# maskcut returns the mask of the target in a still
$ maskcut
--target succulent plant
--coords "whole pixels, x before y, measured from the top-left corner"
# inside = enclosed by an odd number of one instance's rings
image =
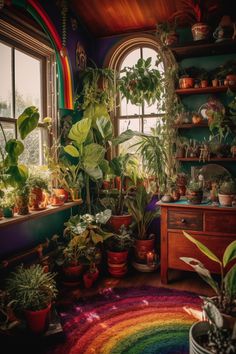
[[[224,194],[229,195],[236,194],[236,182],[233,180],[230,180],[222,182],[221,186],[220,184],[220,188],[219,190],[220,194]]]

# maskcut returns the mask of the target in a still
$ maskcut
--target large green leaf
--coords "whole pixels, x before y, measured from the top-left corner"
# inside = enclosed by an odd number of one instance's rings
[[[27,108],[26,108],[20,116],[18,117],[17,122],[17,126],[20,133],[20,136],[23,141],[27,135],[37,127],[39,119],[39,115],[38,108],[34,107],[36,106],[31,106]]]
[[[113,132],[113,127],[112,123],[109,116],[109,118],[102,116],[96,119],[96,125],[99,132],[104,140],[107,141],[112,138]]]
[[[210,301],[206,301],[205,299],[203,309],[205,312],[207,317],[212,323],[216,325],[216,327],[221,328],[223,327],[223,322],[224,324],[223,318],[221,313],[215,304]]]
[[[28,170],[26,166],[22,165],[17,165],[19,166],[10,166],[6,173],[7,176],[6,183],[12,186],[12,187],[16,187],[24,183],[26,180],[28,176]]]
[[[105,154],[105,150],[101,145],[94,143],[87,145],[84,147],[83,156],[83,165],[85,169],[92,169],[98,166],[104,158]]]
[[[218,295],[220,294],[220,290],[218,284],[212,277],[208,269],[206,269],[202,263],[198,260],[194,258],[188,257],[181,257],[179,258],[195,270],[204,281],[211,286],[211,287]]]
[[[6,163],[8,166],[12,165],[16,165],[18,160],[19,155],[21,155],[22,154],[24,150],[24,146],[22,142],[18,140],[14,139],[9,139],[6,144],[5,149],[8,154],[6,161]]]
[[[112,144],[115,146],[125,142],[131,139],[135,136],[141,136],[142,134],[136,131],[134,131],[130,129],[127,130],[119,135],[119,136],[113,139],[112,140]]]
[[[102,171],[99,166],[97,166],[92,168],[84,168],[84,170],[89,176],[92,180],[97,181],[102,179],[103,178],[103,174]]]
[[[227,273],[224,278],[224,282],[226,293],[229,294],[230,298],[232,299],[236,297],[236,265],[235,263]]]
[[[224,267],[231,261],[236,258],[236,240],[235,240],[229,244],[225,250],[223,257],[223,265]]]
[[[96,120],[101,117],[102,117],[106,118],[110,120],[110,117],[107,108],[105,104],[100,104],[96,103],[98,104],[90,104],[86,109],[83,114],[83,117],[89,119],[91,119],[93,128],[96,128]]]
[[[187,238],[197,246],[202,253],[206,255],[209,259],[218,263],[221,265],[222,263],[216,255],[211,251],[203,244],[199,241],[194,238],[186,232],[184,230],[183,233],[186,238]]]
[[[91,120],[87,118],[85,118],[74,124],[73,125],[70,130],[68,137],[72,140],[77,142],[79,145],[84,143],[85,142],[91,127]]]
[[[68,154],[73,157],[79,157],[80,155],[79,150],[75,147],[72,145],[68,145],[64,147],[64,151]]]

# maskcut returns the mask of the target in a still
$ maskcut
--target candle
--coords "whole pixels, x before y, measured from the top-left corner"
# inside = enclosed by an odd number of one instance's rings
[[[147,258],[146,257],[147,261],[147,265],[149,266],[153,266],[154,262],[155,255],[154,252],[150,251],[151,252],[148,252],[146,256]]]

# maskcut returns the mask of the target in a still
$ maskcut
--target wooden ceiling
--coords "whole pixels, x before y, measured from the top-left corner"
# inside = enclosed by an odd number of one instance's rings
[[[226,10],[227,12],[234,1],[230,0],[69,0],[69,5],[71,10],[78,18],[93,36],[98,37],[109,36],[140,31],[152,30],[156,28],[156,24],[161,22],[172,21],[175,17],[179,26],[190,25],[200,20],[205,20],[209,23],[212,21],[218,21]],[[204,15],[200,19],[200,11]]]

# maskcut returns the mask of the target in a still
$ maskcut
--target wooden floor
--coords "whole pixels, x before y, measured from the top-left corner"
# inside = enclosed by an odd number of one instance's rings
[[[69,292],[67,287],[66,294],[67,300],[70,301],[74,298],[75,299],[80,297],[89,296],[98,293],[101,289],[108,288],[119,287],[140,286],[147,285],[157,287],[162,287],[174,289],[181,290],[189,291],[200,295],[211,296],[214,294],[210,288],[196,273],[192,272],[184,272],[170,271],[169,275],[170,281],[167,285],[162,285],[160,278],[160,274],[158,270],[154,272],[150,273],[142,273],[135,270],[131,270],[125,277],[120,279],[109,276],[101,276],[93,287],[89,289],[85,289],[82,284],[73,288]],[[62,302],[66,301],[62,290],[61,296],[62,294],[61,300],[63,298]],[[72,298],[71,300],[70,295]]]

